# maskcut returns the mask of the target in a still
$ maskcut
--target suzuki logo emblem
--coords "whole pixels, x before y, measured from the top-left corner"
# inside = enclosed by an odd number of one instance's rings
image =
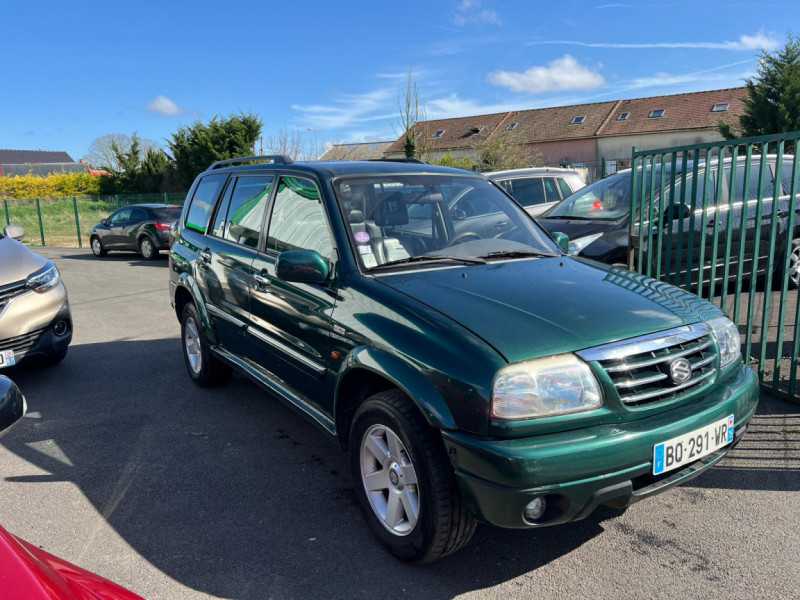
[[[669,370],[672,381],[676,384],[681,384],[689,380],[692,374],[692,367],[690,362],[685,358],[678,358],[670,363]]]

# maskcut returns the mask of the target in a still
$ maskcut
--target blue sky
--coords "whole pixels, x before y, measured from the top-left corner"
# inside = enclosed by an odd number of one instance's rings
[[[0,48],[4,57],[0,88],[0,148],[67,150],[76,160],[85,154],[91,139],[109,133],[132,133],[161,142],[180,125],[238,111],[253,111],[263,116],[265,136],[280,128],[295,129],[312,139],[307,129],[314,128],[320,148],[328,141],[366,141],[395,138],[398,91],[410,66],[417,75],[420,92],[431,118],[736,86],[754,72],[758,47],[774,48],[784,42],[788,25],[799,22],[800,2],[655,2],[466,0],[383,2],[181,2],[138,0],[134,2],[17,2],[5,4],[0,19]]]

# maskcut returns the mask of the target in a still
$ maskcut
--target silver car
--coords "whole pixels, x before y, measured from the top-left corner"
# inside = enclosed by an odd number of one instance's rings
[[[540,215],[555,204],[586,185],[577,172],[566,169],[551,167],[519,169],[484,173],[484,175],[501,185],[530,215],[535,217]]]

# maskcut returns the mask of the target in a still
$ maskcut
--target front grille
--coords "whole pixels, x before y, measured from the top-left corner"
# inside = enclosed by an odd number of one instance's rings
[[[658,333],[595,347],[578,353],[587,361],[596,361],[609,377],[624,404],[633,407],[674,400],[678,397],[697,392],[711,385],[716,378],[718,363],[717,349],[710,329],[704,322]],[[675,383],[670,374],[670,364],[678,358],[686,358],[691,366],[691,376],[685,382]]]
[[[15,297],[22,294],[28,290],[24,282],[17,282],[1,287],[0,288],[0,314],[4,310],[9,301]]]
[[[0,340],[0,351],[7,350],[12,350],[16,353],[21,353],[26,351],[35,345],[47,328],[40,328],[19,336],[17,336]]]

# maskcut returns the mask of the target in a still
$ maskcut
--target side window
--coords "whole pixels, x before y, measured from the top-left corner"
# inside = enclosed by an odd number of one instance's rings
[[[143,221],[149,218],[145,210],[138,208],[133,208],[131,211],[130,220],[137,221]]]
[[[781,168],[781,174],[782,194],[787,195],[791,194],[792,176],[792,172],[793,166],[792,161],[783,161]],[[795,192],[796,194],[800,193],[800,176],[796,183]]]
[[[482,216],[498,212],[498,207],[481,191],[474,189],[466,192],[455,204],[454,208],[462,210],[466,213],[466,218]]]
[[[111,215],[110,222],[115,223],[130,220],[131,210],[133,209],[127,208],[123,208]]]
[[[544,190],[541,177],[534,177],[536,178],[516,179],[512,180],[512,195],[519,204],[526,207],[541,204],[545,201]]]
[[[188,210],[185,222],[185,226],[201,233],[205,233],[209,222],[211,213],[222,186],[227,178],[227,174],[216,174],[207,176],[201,179],[195,191]]]
[[[555,178],[547,177],[542,179],[543,184],[545,192],[545,201],[549,203],[550,202],[558,202],[561,198],[558,191],[556,182]]]
[[[756,200],[758,196],[760,165],[760,161],[756,160],[751,165],[749,182],[747,191],[744,190],[744,180],[745,172],[744,165],[737,166],[736,173],[736,180],[734,188],[734,201],[743,201]],[[768,164],[765,173],[763,192],[763,198],[770,199],[774,196],[774,174],[773,170],[774,166]],[[724,176],[728,187],[730,183],[731,170],[729,166],[724,169]],[[791,182],[791,173],[789,173],[787,182]],[[710,189],[709,194],[713,193]]]
[[[310,181],[294,177],[281,177],[277,190],[269,225],[267,251],[278,253],[289,249],[308,249],[318,251],[323,257],[330,258],[333,246],[327,224],[327,218],[316,185]]]
[[[224,226],[224,239],[232,241],[255,248],[258,246],[259,236],[262,230],[273,179],[270,175],[257,177],[237,177],[232,191],[227,212],[227,221]]]
[[[222,198],[219,202],[216,211],[212,228],[211,229],[211,235],[218,238],[223,238],[227,220],[228,210],[232,193],[235,185],[236,179],[232,178],[226,188]]]
[[[567,183],[565,179],[557,178],[557,182],[561,192],[562,197],[565,198],[573,193],[572,191]]]

